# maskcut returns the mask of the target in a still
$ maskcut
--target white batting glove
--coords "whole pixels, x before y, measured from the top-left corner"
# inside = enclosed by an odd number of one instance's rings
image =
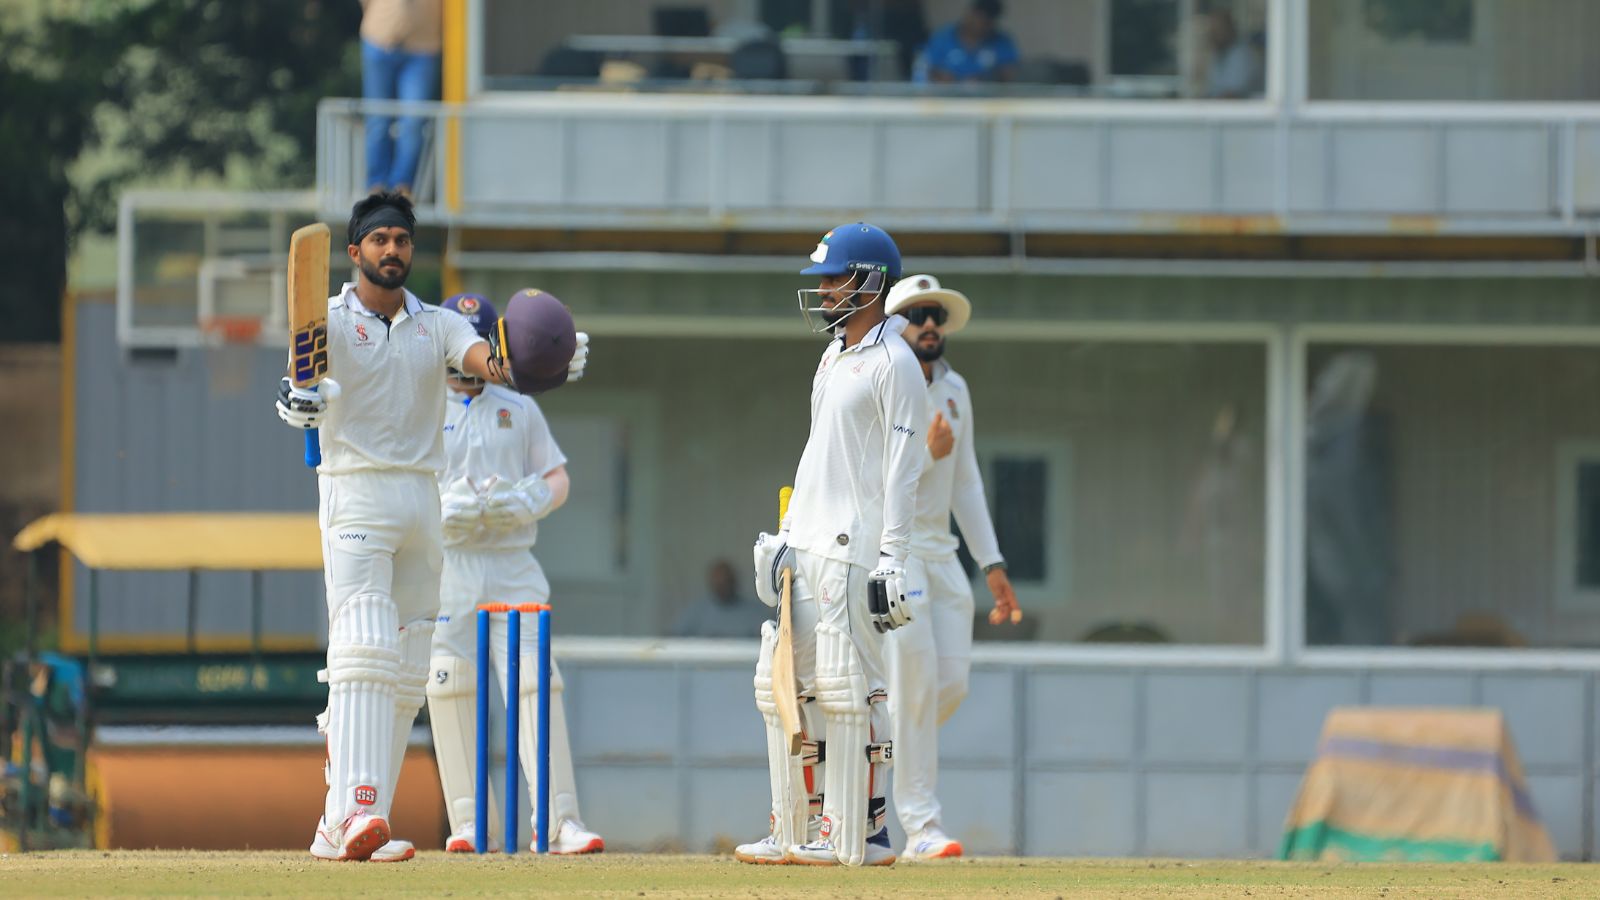
[[[777,536],[762,532],[757,537],[753,550],[756,594],[766,606],[777,608],[781,598],[781,574],[784,569],[794,569],[794,553],[787,543],[787,532],[780,532]]]
[[[575,382],[581,380],[585,372],[589,353],[589,337],[585,332],[579,331],[576,335],[576,348],[569,365],[567,382]]]
[[[330,401],[336,399],[339,393],[339,385],[331,379],[325,379],[312,388],[296,388],[286,376],[280,379],[275,407],[281,420],[292,427],[303,429],[320,428]]]
[[[496,480],[487,485],[482,497],[484,505],[484,525],[493,531],[509,531],[526,526],[538,521],[548,515],[553,498],[551,488],[542,476],[533,475],[512,485]]]
[[[902,562],[884,553],[880,558],[877,567],[868,575],[868,610],[872,617],[874,628],[882,634],[905,625],[912,620],[911,611],[905,595],[905,572]]]

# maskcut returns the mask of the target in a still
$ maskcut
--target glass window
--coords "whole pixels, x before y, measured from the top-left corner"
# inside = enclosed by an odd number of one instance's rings
[[[978,639],[1250,645],[1262,642],[1265,570],[1265,347],[1248,343],[1082,341],[998,343],[952,342],[951,360],[971,385],[978,434],[976,446],[999,542],[1026,616],[1022,633],[983,621],[992,600],[980,574],[974,573]]]
[[[1309,0],[1308,92],[1313,99],[1341,100],[1490,101],[1579,101],[1600,98],[1600,59],[1591,51],[1590,38],[1600,27],[1600,5],[1587,0]]]
[[[1308,355],[1305,464],[1305,614],[1307,644],[1585,647],[1600,644],[1600,411],[1592,400],[1600,388],[1600,356],[1590,347],[1312,344]]]
[[[1120,97],[1259,96],[1264,67],[1266,0],[1008,0],[993,20],[967,2],[928,4],[915,0],[716,0],[699,4],[650,6],[622,0],[600,0],[579,4],[533,4],[518,0],[483,0],[482,83],[491,90],[591,90],[916,96],[1099,96]]]

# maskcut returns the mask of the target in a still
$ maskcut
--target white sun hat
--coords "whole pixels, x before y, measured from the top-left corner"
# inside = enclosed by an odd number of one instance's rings
[[[942,288],[937,278],[927,274],[915,274],[903,278],[891,288],[885,311],[891,315],[901,313],[912,306],[928,302],[936,302],[948,312],[944,330],[947,334],[958,331],[966,325],[971,316],[971,303],[965,295],[955,290]]]

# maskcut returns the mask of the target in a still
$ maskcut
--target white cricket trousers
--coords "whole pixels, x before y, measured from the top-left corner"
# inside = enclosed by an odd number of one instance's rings
[[[441,671],[451,658],[466,660],[474,673],[478,664],[476,607],[484,603],[548,604],[551,590],[540,565],[528,549],[474,550],[462,546],[445,549],[440,609],[433,641],[435,668]],[[473,815],[475,782],[470,780],[476,759],[461,758],[475,746],[475,734],[466,730],[476,719],[475,688],[459,685],[446,697],[437,683],[429,688],[437,692],[431,703],[460,703],[460,710],[431,707],[443,713],[433,720],[436,756],[453,755],[438,762],[453,831],[464,828]],[[564,821],[581,824],[564,702],[564,683],[558,666],[552,661],[550,777],[550,812],[553,831]],[[520,702],[519,752],[530,794],[536,785],[537,736],[536,727],[538,614],[522,614],[520,628]],[[490,663],[502,698],[508,688],[507,615],[498,613],[490,616]],[[492,834],[501,826],[503,812],[491,801]],[[536,809],[536,796],[529,796],[527,812]],[[491,708],[491,717],[503,715],[503,711]]]
[[[319,477],[319,523],[321,527],[328,620],[327,678],[330,693],[326,722],[329,790],[323,816],[330,827],[364,807],[381,818],[389,815],[407,736],[416,712],[423,705],[433,622],[438,606],[442,545],[438,490],[433,474],[395,470],[372,470]]]
[[[892,777],[895,810],[909,841],[928,826],[940,824],[941,807],[937,797],[939,726],[953,714],[967,694],[972,640],[974,601],[970,583],[956,555],[929,559],[913,556],[907,560],[907,593],[915,619],[889,634],[885,654],[889,676],[888,706],[892,722],[895,761]]]

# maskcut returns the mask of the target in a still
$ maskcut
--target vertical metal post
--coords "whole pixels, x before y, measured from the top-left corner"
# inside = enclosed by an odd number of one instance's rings
[[[477,613],[477,692],[475,793],[475,851],[483,855],[488,852],[489,716],[490,646],[490,612],[480,609]]]
[[[503,852],[514,855],[518,848],[518,819],[520,815],[518,766],[520,673],[520,647],[521,615],[518,609],[512,608],[507,613],[506,657],[507,661],[505,748],[506,762],[503,819],[504,833]]]
[[[197,653],[198,580],[198,570],[191,568],[188,572],[187,584],[186,613],[186,641],[187,649],[190,654]]]
[[[551,689],[553,672],[551,657],[551,611],[547,608],[538,612],[538,678],[536,796],[536,851],[541,854],[548,853],[550,836],[549,805],[551,792],[550,779],[550,717]]]
[[[26,663],[31,667],[36,660],[38,645],[38,594],[39,556],[38,552],[29,552],[25,586],[25,641]]]
[[[251,656],[258,665],[262,652],[263,626],[263,573],[259,570],[253,570],[251,574]]]

